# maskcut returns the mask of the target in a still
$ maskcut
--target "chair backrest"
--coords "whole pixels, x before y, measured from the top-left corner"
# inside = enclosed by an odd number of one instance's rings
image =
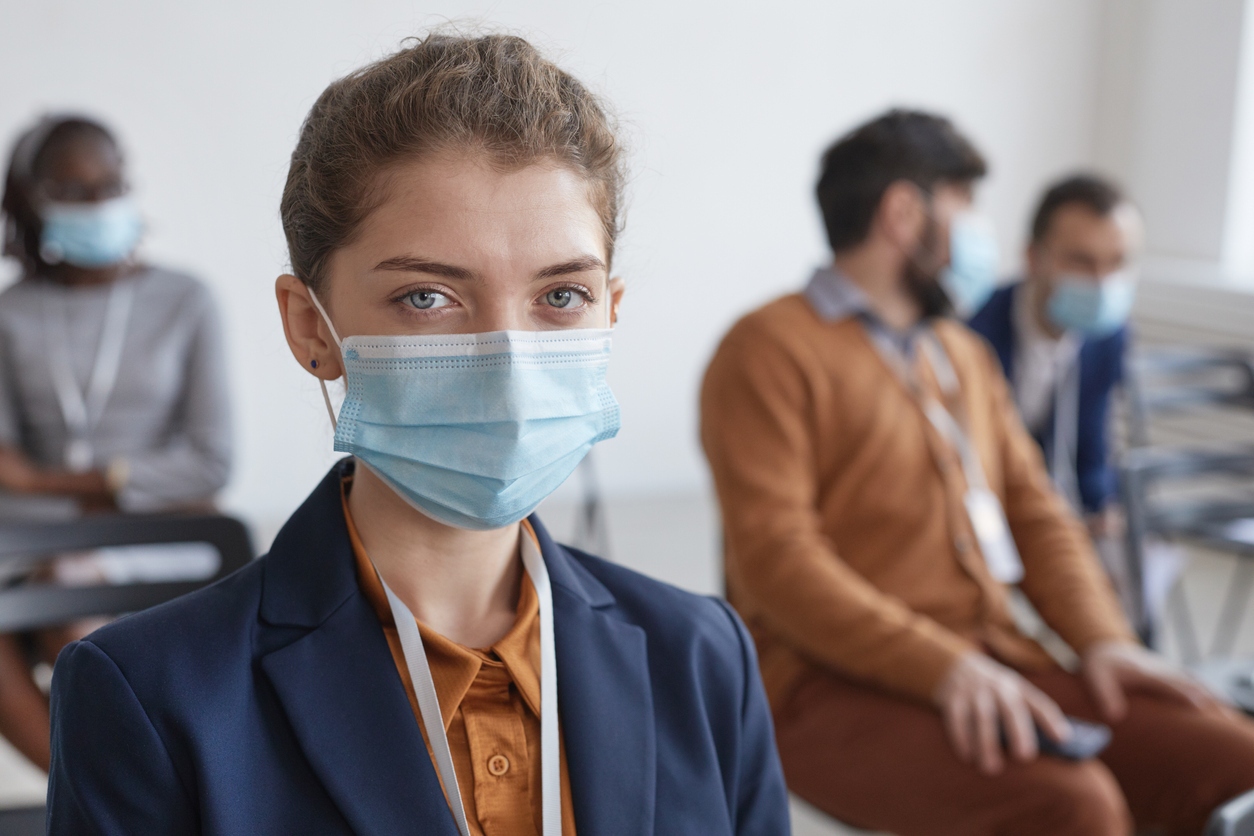
[[[1137,352],[1127,363],[1125,381],[1129,399],[1129,441],[1132,446],[1147,446],[1150,442],[1150,423],[1154,416],[1215,407],[1240,409],[1254,414],[1254,356],[1241,349],[1202,349],[1190,347],[1162,347]]]
[[[142,610],[195,590],[221,578],[247,564],[254,556],[247,528],[237,519],[219,515],[154,514],[150,515],[103,515],[56,523],[23,523],[0,526],[0,566],[27,564],[45,555],[110,547],[168,544],[205,543],[216,549],[221,559],[216,573],[204,579],[129,583],[117,585],[72,586],[48,584],[25,584],[0,590],[0,632],[27,630],[91,616],[114,615]]]
[[[1204,836],[1254,836],[1254,791],[1250,791],[1226,803],[1213,813],[1204,832]]]
[[[1147,536],[1181,537],[1228,552],[1254,554],[1254,545],[1245,537],[1234,537],[1230,529],[1234,522],[1254,518],[1254,447],[1247,442],[1254,427],[1254,357],[1247,350],[1162,347],[1138,352],[1127,361],[1125,380],[1128,402],[1127,425],[1128,448],[1120,460],[1120,487],[1127,518],[1128,582],[1133,590],[1144,590],[1143,570]],[[1134,596],[1132,616],[1140,635],[1149,641],[1154,629],[1141,596]],[[1153,446],[1150,441],[1170,441],[1170,446]]]
[[[0,566],[27,566],[47,555],[111,547],[195,543],[206,543],[218,552],[220,561],[211,577],[189,580],[129,583],[117,585],[67,586],[40,583],[24,584],[0,590],[0,632],[28,630],[90,616],[123,614],[151,607],[215,582],[250,562],[254,555],[247,529],[240,521],[223,515],[103,515],[56,523],[23,523],[0,526]],[[42,805],[0,809],[0,836],[33,836],[46,833],[46,811]]]

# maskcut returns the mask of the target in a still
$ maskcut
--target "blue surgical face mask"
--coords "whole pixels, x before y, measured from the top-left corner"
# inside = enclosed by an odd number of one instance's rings
[[[950,263],[941,273],[940,280],[958,315],[964,318],[976,313],[990,297],[997,285],[998,249],[992,224],[980,215],[964,211],[950,221]]]
[[[68,203],[50,202],[43,205],[40,210],[42,229],[40,240],[40,254],[44,261],[53,264],[64,262],[81,268],[98,268],[111,266],[122,262],[134,252],[143,231],[142,221],[137,207],[131,198],[124,196],[93,203]]]
[[[1130,314],[1135,297],[1136,280],[1126,271],[1119,271],[1097,280],[1079,276],[1064,275],[1057,278],[1047,303],[1047,313],[1054,324],[1065,330],[1079,332],[1087,336],[1105,336],[1113,333],[1125,324]]]
[[[593,445],[618,434],[620,409],[605,380],[611,345],[610,329],[403,336],[353,336],[340,340],[318,300],[313,299],[341,349],[347,378],[347,393],[336,423],[334,450],[351,453],[411,505],[436,520],[459,528],[481,530],[500,528],[525,518],[572,473]]]

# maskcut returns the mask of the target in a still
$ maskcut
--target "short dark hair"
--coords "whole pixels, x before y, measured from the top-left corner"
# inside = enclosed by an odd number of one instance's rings
[[[1082,173],[1069,176],[1051,185],[1042,197],[1034,214],[1031,226],[1031,242],[1038,243],[1045,237],[1058,210],[1067,205],[1078,204],[1085,206],[1101,217],[1107,216],[1118,206],[1127,201],[1126,195],[1119,186],[1107,178],[1091,173]]]
[[[874,215],[887,188],[896,181],[908,180],[929,193],[940,182],[964,183],[978,179],[987,173],[985,160],[969,141],[957,131],[947,118],[920,111],[894,109],[855,129],[835,142],[824,153],[816,193],[831,247],[838,252],[861,243],[868,235]]]

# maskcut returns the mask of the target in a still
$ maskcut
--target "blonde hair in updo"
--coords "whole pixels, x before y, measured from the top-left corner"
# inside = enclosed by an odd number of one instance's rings
[[[379,176],[389,165],[442,152],[466,150],[484,153],[495,165],[508,169],[548,160],[567,166],[585,177],[604,228],[607,250],[611,255],[620,227],[624,156],[611,118],[597,97],[521,37],[499,34],[468,37],[434,32],[397,52],[332,83],[317,100],[305,120],[294,151],[281,204],[281,215],[294,274],[315,291],[321,289],[330,255],[347,244],[380,199]]]

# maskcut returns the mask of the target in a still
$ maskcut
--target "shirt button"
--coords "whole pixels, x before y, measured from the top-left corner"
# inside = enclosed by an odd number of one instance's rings
[[[497,754],[488,759],[487,766],[488,770],[493,776],[500,777],[507,773],[510,767],[510,763],[507,757],[503,755]]]

